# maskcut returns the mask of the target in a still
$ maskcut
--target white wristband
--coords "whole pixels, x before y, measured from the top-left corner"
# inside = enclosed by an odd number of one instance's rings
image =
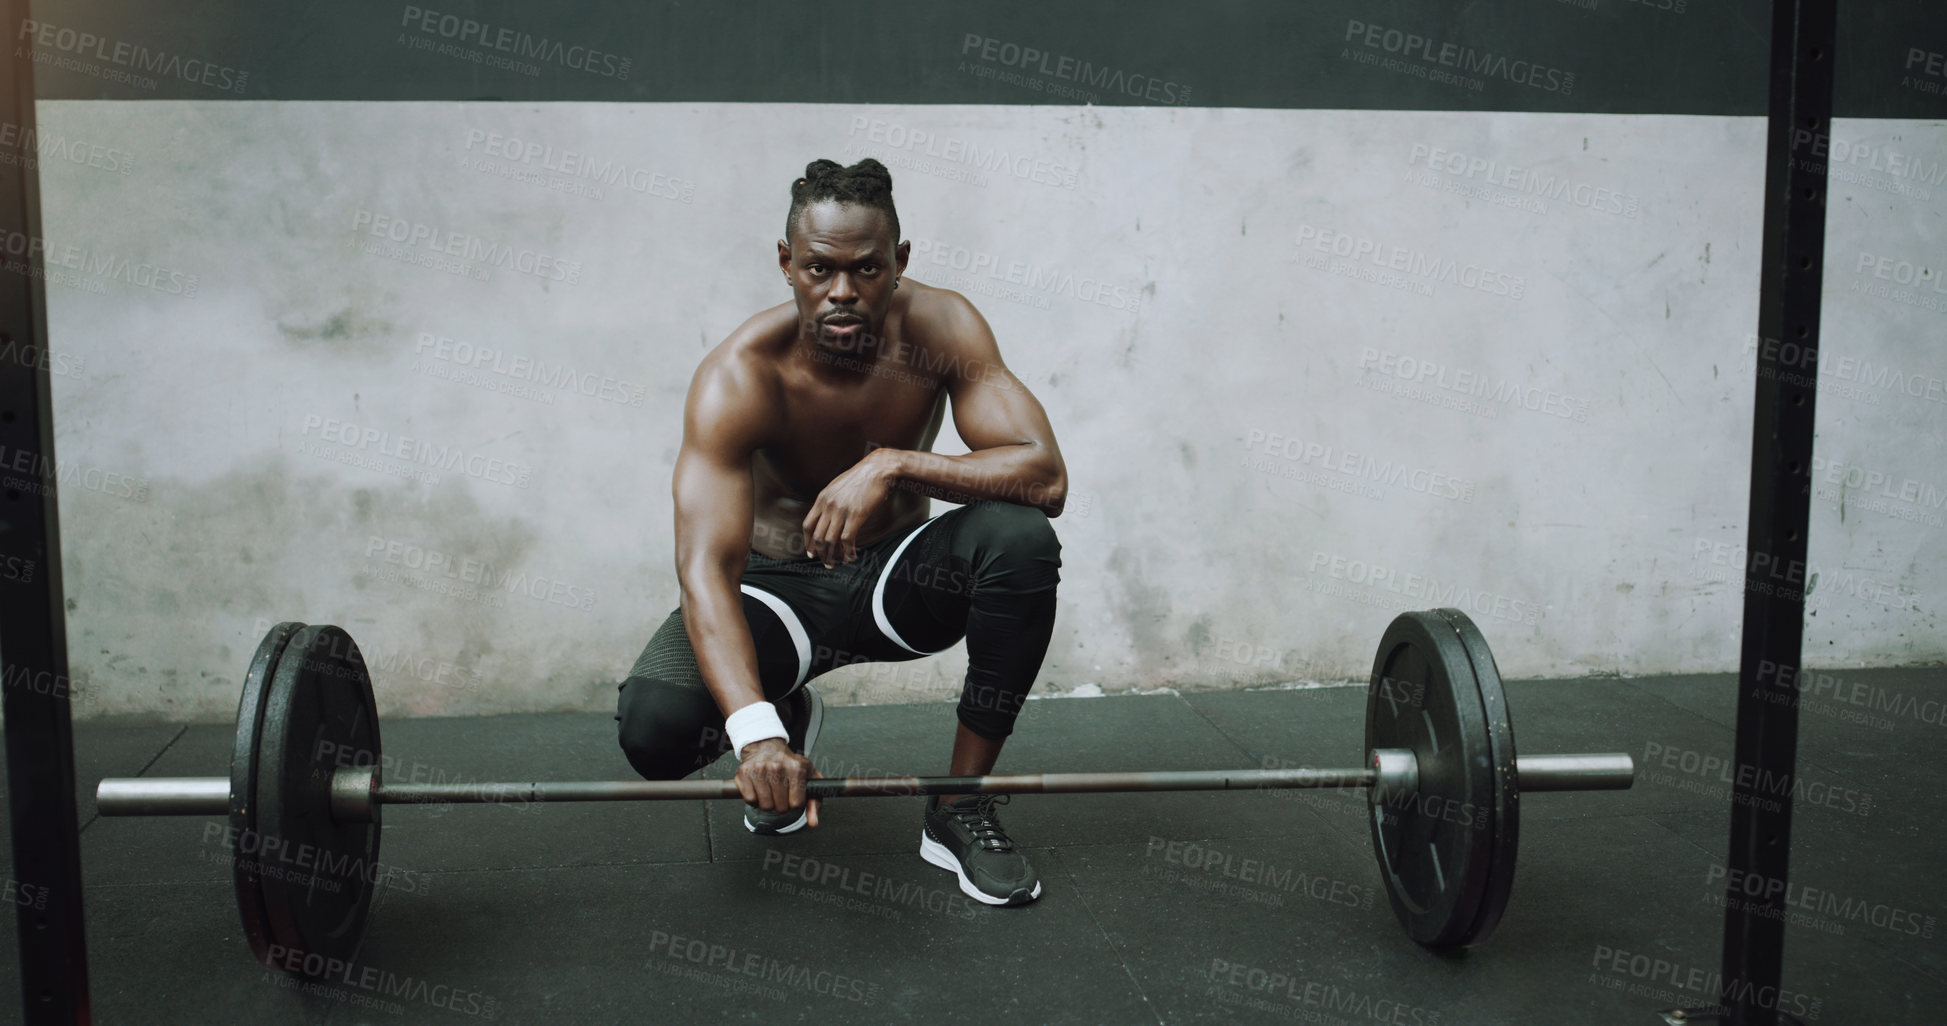
[[[743,747],[758,741],[771,738],[788,740],[788,735],[773,703],[765,700],[738,709],[726,718],[725,729],[731,740],[731,750],[741,762]]]

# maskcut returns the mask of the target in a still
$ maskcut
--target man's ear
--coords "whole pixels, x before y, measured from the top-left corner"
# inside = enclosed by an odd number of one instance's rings
[[[896,246],[895,253],[897,269],[896,276],[904,274],[909,261],[911,246],[910,241],[902,241]]]
[[[778,243],[778,256],[780,269],[784,271],[788,278],[791,259],[790,245],[786,240],[780,239]]]

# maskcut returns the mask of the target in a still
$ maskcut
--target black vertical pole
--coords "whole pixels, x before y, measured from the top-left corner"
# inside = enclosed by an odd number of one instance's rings
[[[1802,648],[1826,202],[1826,167],[1832,100],[1836,0],[1774,0],[1755,401],[1733,796],[1720,998],[1727,1022],[1741,1026],[1773,1026],[1778,1022],[1798,714],[1796,679]]]
[[[0,481],[0,690],[4,691],[6,758],[13,848],[12,877],[26,1024],[90,1022],[60,554],[41,243],[32,50],[18,47],[23,22],[31,17],[25,0],[0,0],[8,39],[1,47],[0,115],[11,119],[23,144],[17,160],[0,163],[0,224],[7,264],[0,272],[0,439],[5,465],[17,473]]]

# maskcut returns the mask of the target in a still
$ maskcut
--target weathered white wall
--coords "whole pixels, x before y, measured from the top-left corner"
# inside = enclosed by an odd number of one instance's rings
[[[753,310],[788,298],[772,264],[790,182],[809,158],[875,155],[892,165],[915,278],[964,290],[994,325],[1009,363],[1047,405],[1071,469],[1061,614],[1041,692],[1363,677],[1383,624],[1397,610],[1453,603],[1473,610],[1510,676],[1713,671],[1735,666],[1765,130],[1758,119],[1205,109],[177,102],[43,102],[43,142],[100,158],[43,161],[45,232],[55,257],[50,297],[71,649],[82,713],[227,718],[245,661],[272,619],[344,624],[368,652],[386,715],[599,708],[675,598],[668,489],[683,393],[699,356]],[[1947,134],[1939,123],[1853,122],[1838,137],[1878,148],[1832,184],[1825,338],[1833,386],[1819,398],[1821,472],[1808,648],[1823,666],[1940,660],[1947,395],[1942,395]],[[827,678],[838,701],[895,701],[952,695],[965,660],[954,654]],[[431,267],[445,245],[504,248],[513,258]],[[593,396],[535,381],[528,362],[566,365]],[[499,353],[461,381],[465,355]],[[404,244],[373,235],[398,219]]]

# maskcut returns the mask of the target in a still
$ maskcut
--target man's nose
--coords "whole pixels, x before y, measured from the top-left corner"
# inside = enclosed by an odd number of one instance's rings
[[[833,303],[844,304],[856,302],[859,297],[852,274],[838,273],[833,278],[828,293],[828,297]]]

